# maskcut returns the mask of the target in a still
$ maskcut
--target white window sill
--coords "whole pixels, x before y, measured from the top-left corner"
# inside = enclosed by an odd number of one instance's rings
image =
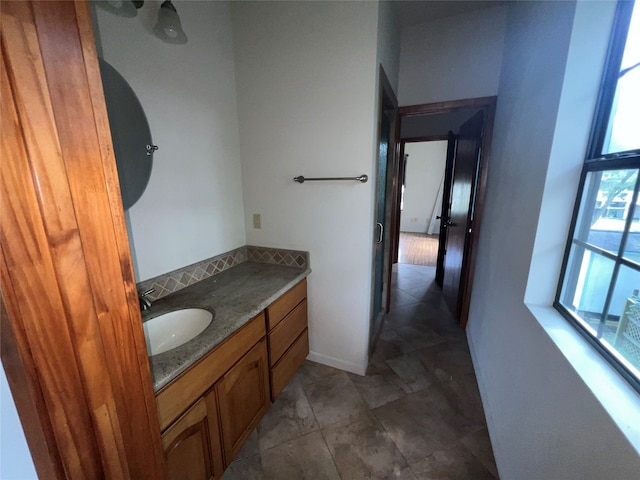
[[[574,327],[551,306],[525,304],[539,323],[597,399],[636,451],[640,454],[640,396],[594,348],[578,333]]]

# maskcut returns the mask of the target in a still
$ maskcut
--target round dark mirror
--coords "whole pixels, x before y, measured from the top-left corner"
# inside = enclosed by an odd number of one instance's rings
[[[118,71],[104,60],[99,60],[104,92],[118,174],[119,178],[124,209],[128,209],[139,200],[147,186],[151,173],[154,148],[148,122],[143,109],[134,91]]]

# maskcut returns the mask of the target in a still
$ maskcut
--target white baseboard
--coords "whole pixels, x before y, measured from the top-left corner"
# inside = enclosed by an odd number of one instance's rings
[[[364,376],[366,372],[367,366],[360,365],[350,362],[311,351],[308,356],[307,359],[311,361],[346,371],[359,375]]]

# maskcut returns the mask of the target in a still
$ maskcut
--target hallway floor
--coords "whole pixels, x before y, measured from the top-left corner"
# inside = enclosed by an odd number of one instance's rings
[[[398,255],[398,262],[402,264],[409,264],[436,267],[437,261],[439,235],[429,235],[420,233],[400,232],[399,238]]]
[[[394,267],[392,290],[392,306],[365,377],[359,376],[307,361],[272,407],[224,475],[223,480],[254,479],[290,480],[310,480],[333,479],[468,480],[497,479],[497,474],[480,399],[464,332],[455,324],[434,281],[434,267],[400,264]]]

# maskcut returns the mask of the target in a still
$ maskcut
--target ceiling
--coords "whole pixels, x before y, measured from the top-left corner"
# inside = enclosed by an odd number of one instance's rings
[[[393,0],[401,27],[416,25],[435,20],[506,4],[510,2],[501,0],[479,0],[475,1],[459,0],[436,1],[414,0]]]

